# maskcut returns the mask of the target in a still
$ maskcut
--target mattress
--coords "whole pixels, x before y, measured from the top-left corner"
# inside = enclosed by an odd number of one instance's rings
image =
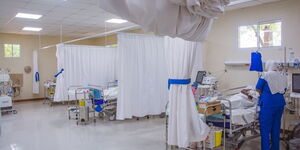
[[[256,119],[256,107],[251,107],[247,109],[236,109],[232,110],[232,114],[231,119],[233,125],[245,125],[254,122]],[[224,126],[224,122],[222,114],[218,114],[214,115],[208,116],[206,120],[208,124],[212,124],[215,126],[219,127],[223,127]],[[226,110],[226,128],[229,128],[230,126],[230,114],[229,110]]]
[[[256,107],[250,107],[252,108],[244,109],[236,109],[232,110],[232,114],[231,118],[232,124],[239,125],[245,125],[249,123],[254,122],[256,119]],[[229,114],[228,111],[227,114]]]
[[[107,89],[103,90],[103,94],[106,100],[107,99],[116,99],[118,95],[118,86],[114,87],[111,87]]]

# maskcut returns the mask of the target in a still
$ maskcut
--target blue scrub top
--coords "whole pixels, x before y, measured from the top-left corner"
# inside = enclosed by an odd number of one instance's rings
[[[286,103],[284,97],[284,95],[279,93],[273,94],[272,94],[267,82],[267,81],[261,78],[260,77],[257,83],[256,88],[256,89],[261,90],[261,94],[258,103],[258,105],[262,107],[275,107],[284,106]]]

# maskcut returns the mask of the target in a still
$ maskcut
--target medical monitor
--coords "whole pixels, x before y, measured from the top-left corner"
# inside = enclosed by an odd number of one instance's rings
[[[292,76],[292,92],[300,93],[300,73],[293,73]]]
[[[203,79],[206,75],[206,71],[198,71],[196,78],[196,81],[195,82],[199,83],[197,84],[202,84],[203,80]]]

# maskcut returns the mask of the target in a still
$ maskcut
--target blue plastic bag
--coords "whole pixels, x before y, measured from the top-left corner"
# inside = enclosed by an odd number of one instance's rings
[[[261,53],[257,52],[252,52],[251,55],[251,62],[250,71],[254,71],[261,72],[263,71],[262,56]]]

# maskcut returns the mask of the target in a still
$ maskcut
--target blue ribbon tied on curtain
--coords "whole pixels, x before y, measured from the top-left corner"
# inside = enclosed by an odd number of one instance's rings
[[[56,78],[65,71],[64,70],[63,68],[59,71],[61,72],[59,72],[55,75],[53,76]]]
[[[35,81],[38,82],[40,81],[39,72],[36,72],[35,75]]]
[[[168,89],[170,89],[170,87],[173,83],[175,86],[175,84],[179,85],[179,84],[183,85],[190,84],[191,83],[191,79],[169,79],[168,82]]]
[[[263,71],[262,56],[261,53],[257,52],[252,52],[251,55],[251,62],[250,71],[254,71],[261,72]]]

